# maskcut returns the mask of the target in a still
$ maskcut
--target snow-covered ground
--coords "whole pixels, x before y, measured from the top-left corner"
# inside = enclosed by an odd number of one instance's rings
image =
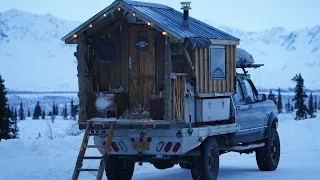
[[[82,137],[77,130],[75,121],[67,120],[56,120],[54,124],[49,120],[27,120],[19,122],[20,134],[20,139],[9,140],[0,142],[0,180],[18,180],[22,179],[33,180],[60,180],[71,179],[72,174]],[[249,180],[263,179],[284,180],[291,180],[300,179],[315,180],[319,178],[320,162],[320,142],[318,138],[320,130],[320,118],[309,119],[301,121],[295,121],[292,114],[283,114],[279,116],[280,118],[279,131],[281,142],[281,157],[279,166],[277,170],[273,172],[262,172],[258,170],[255,160],[254,154],[249,155],[233,153],[227,154],[221,156],[220,165],[219,179],[232,180],[244,179]],[[144,162],[143,166],[136,165],[133,180],[144,180],[151,179],[155,180],[172,179],[178,179],[191,180],[190,170],[180,169],[179,165],[167,170],[157,170],[150,164]],[[82,180],[95,178],[95,173],[88,172],[84,172],[79,175]],[[84,167],[98,167],[99,162],[94,160],[85,160]],[[88,155],[98,155],[98,151],[94,149],[88,151]],[[49,126],[53,130],[50,134]],[[51,133],[53,140],[49,139]]]

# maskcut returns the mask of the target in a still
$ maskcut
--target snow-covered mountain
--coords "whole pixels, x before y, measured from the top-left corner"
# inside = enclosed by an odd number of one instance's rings
[[[68,91],[77,90],[76,58],[72,55],[75,50],[75,46],[64,45],[60,38],[80,24],[79,22],[73,22],[59,19],[49,14],[43,15],[38,15],[18,10],[10,10],[0,14],[0,74],[4,77],[7,88],[11,90],[29,91]]]
[[[65,45],[61,40],[62,37],[80,24],[80,22],[75,22],[59,19],[49,14],[43,15],[38,15],[18,10],[13,9],[0,14],[0,73],[6,81],[6,85],[10,90],[31,91],[77,91],[76,60],[73,54],[75,47],[74,45]],[[315,27],[299,29],[295,31],[289,31],[281,27],[276,27],[258,32],[249,32],[226,26],[208,21],[204,21],[241,39],[240,47],[249,51],[254,57],[257,63],[265,63],[264,67],[249,71],[257,86],[264,89],[280,87],[284,89],[291,88],[294,84],[291,80],[296,73],[301,73],[305,81],[306,88],[311,89],[320,89],[320,80],[318,80],[318,72],[320,72],[320,25]]]

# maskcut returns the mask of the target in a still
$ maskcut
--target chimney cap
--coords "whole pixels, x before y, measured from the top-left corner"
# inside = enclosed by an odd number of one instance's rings
[[[190,4],[192,3],[190,2],[181,2],[180,4],[182,5],[181,9],[186,10],[187,10],[191,9]]]

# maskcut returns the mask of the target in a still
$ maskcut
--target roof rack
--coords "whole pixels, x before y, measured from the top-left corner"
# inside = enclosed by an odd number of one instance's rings
[[[254,68],[254,69],[258,68],[262,66],[264,66],[264,64],[246,64],[242,63],[244,64],[236,65],[236,68],[241,68],[244,72],[245,75],[249,72],[244,69],[246,68]]]

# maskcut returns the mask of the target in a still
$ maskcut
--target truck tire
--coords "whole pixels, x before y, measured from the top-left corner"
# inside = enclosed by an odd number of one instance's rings
[[[193,158],[193,162],[191,164],[191,172],[193,180],[216,180],[218,176],[219,168],[219,152],[218,145],[216,139],[212,138],[209,138],[208,140],[204,142],[201,152],[201,156],[196,156]]]
[[[132,162],[126,161],[126,159],[121,159],[116,156],[113,156],[109,155],[105,160],[105,167],[106,175],[108,180],[131,180],[133,175],[134,169],[134,163]]]
[[[280,141],[278,133],[276,129],[272,127],[271,132],[271,136],[265,142],[265,146],[260,148],[256,150],[256,158],[257,164],[260,170],[263,171],[273,171],[277,169],[279,163],[280,157]]]

